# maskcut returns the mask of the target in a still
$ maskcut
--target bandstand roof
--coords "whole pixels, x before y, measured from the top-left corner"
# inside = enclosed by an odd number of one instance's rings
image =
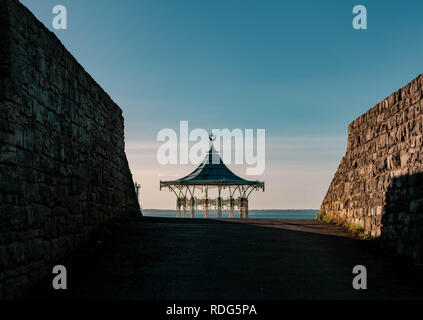
[[[172,185],[186,186],[191,185],[213,185],[217,186],[226,185],[243,185],[256,186],[264,190],[264,182],[246,180],[233,173],[223,162],[217,151],[214,148],[212,143],[210,149],[202,163],[192,172],[186,176],[176,180],[166,181],[160,181],[160,187]]]

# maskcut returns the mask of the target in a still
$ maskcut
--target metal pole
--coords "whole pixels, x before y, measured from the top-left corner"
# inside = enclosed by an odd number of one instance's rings
[[[136,195],[138,202],[139,204],[140,202],[140,197],[139,190],[141,186],[136,181],[134,185],[136,190]]]

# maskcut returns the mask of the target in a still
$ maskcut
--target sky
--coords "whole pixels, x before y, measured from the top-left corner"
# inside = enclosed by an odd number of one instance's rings
[[[122,109],[125,120],[126,153],[134,179],[141,183],[141,204],[143,208],[170,209],[175,207],[175,196],[168,191],[159,189],[160,179],[173,179],[186,175],[194,169],[194,165],[162,165],[157,162],[158,132],[165,128],[179,129],[180,121],[188,120],[190,129],[266,129],[266,168],[264,173],[256,178],[265,181],[267,191],[254,193],[249,202],[252,209],[294,209],[319,208],[338,165],[345,152],[348,124],[394,91],[402,87],[423,71],[423,22],[421,15],[423,4],[422,0],[353,0],[308,0],[286,1],[214,0],[147,1],[141,0],[20,0],[62,41],[65,46]],[[52,26],[54,15],[51,11],[56,4],[67,7],[67,30],[55,30]],[[355,30],[352,26],[354,6],[359,4],[367,7],[367,30]],[[246,178],[244,166],[228,166],[236,173]]]

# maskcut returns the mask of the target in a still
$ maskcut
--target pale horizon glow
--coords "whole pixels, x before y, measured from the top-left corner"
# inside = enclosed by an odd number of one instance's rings
[[[272,137],[266,141],[266,165],[265,174],[258,176],[247,176],[245,166],[239,165],[227,165],[233,172],[246,179],[265,181],[265,192],[255,191],[250,197],[250,209],[318,209],[335,172],[337,165],[345,152],[346,144],[346,137],[331,137],[293,136],[289,137]],[[171,180],[183,177],[195,169],[197,165],[160,165],[156,158],[156,152],[161,142],[152,141],[128,140],[126,144],[126,153],[134,181],[141,183],[141,195],[140,204],[145,209],[160,209],[164,210],[175,209],[176,199],[175,195],[166,189],[159,190],[160,180]]]

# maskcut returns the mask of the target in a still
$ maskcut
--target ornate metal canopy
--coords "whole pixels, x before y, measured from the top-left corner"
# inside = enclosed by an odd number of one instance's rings
[[[183,217],[186,217],[186,209],[189,204],[191,211],[191,217],[194,217],[195,211],[199,206],[203,207],[205,217],[208,217],[210,207],[216,207],[218,217],[221,217],[222,208],[226,206],[229,210],[229,217],[232,218],[234,209],[237,206],[240,210],[240,217],[248,218],[248,198],[252,191],[262,189],[264,192],[264,182],[246,180],[233,173],[223,162],[218,153],[213,146],[213,136],[210,136],[210,149],[204,160],[193,172],[182,178],[170,181],[160,181],[160,190],[165,187],[174,192],[177,197],[177,217],[181,215],[181,206],[183,210]],[[217,199],[209,199],[208,194],[209,188],[217,187],[218,195]],[[228,190],[228,196],[225,200],[221,196],[223,190]],[[195,196],[195,191],[201,191],[204,197],[200,198]]]

